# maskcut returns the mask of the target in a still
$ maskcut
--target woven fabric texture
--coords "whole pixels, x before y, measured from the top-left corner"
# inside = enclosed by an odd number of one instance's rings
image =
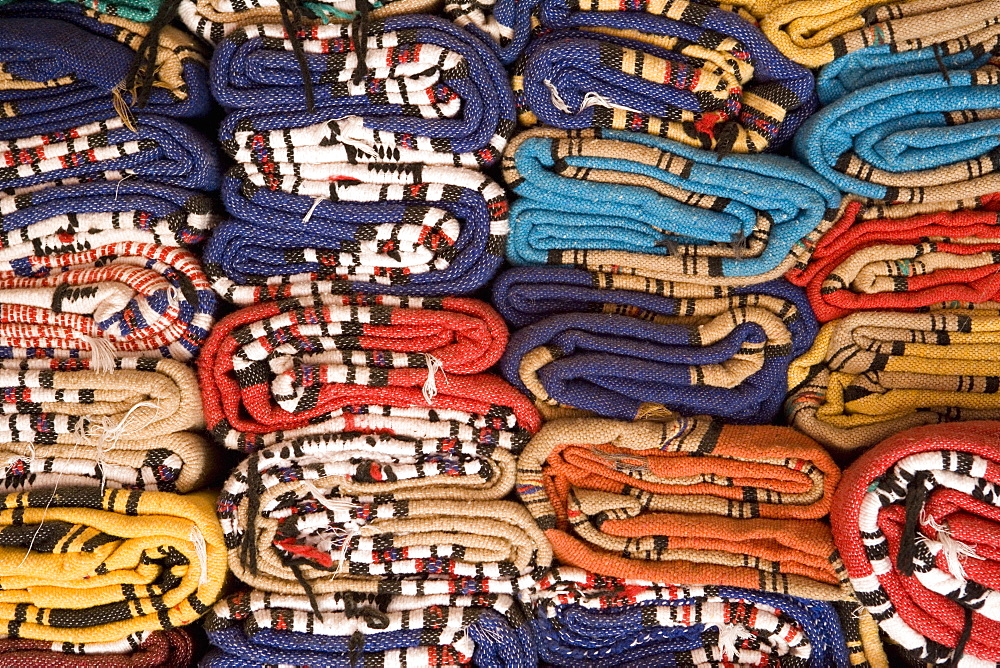
[[[114,357],[161,356],[186,361],[194,358],[212,326],[217,299],[196,257],[189,250],[141,243],[121,242],[76,253],[32,257],[0,266],[0,288],[4,295],[0,308],[0,358],[90,358],[99,370],[112,366]]]
[[[194,652],[194,644],[189,633],[180,627],[171,630],[138,633],[118,642],[90,644],[80,644],[19,639],[0,639],[0,660],[6,668],[190,668]]]
[[[1000,65],[992,60],[978,69],[945,71],[886,79],[848,94],[822,109],[805,122],[795,138],[795,149],[800,158],[843,191],[878,201],[909,203],[950,202],[1000,191],[996,162],[1000,153],[1000,111]]]
[[[1000,396],[997,392],[997,361],[1000,357],[1000,304],[990,302],[974,305],[948,305],[918,313],[880,312],[858,312],[823,325],[812,348],[789,367],[789,396],[786,407],[788,422],[825,445],[840,457],[848,458],[906,428],[933,423],[1000,418]]]
[[[629,272],[658,279],[729,285],[758,283],[779,277],[792,267],[804,265],[821,233],[835,221],[841,195],[833,185],[796,161],[778,156],[725,156],[687,146],[667,139],[623,131],[584,130],[577,132],[538,128],[517,135],[504,155],[504,179],[519,197],[512,207],[508,258],[515,264],[561,264],[601,271]]]
[[[816,106],[814,78],[808,70],[788,60],[750,22],[724,9],[685,0],[667,0],[631,2],[625,12],[618,2],[603,0],[541,0],[541,22],[555,31],[533,39],[514,72],[513,84],[523,125],[540,123],[564,129],[605,128],[641,132],[669,138],[688,145],[722,152],[757,153],[786,142]]]
[[[866,652],[877,639],[877,632],[866,626],[869,644],[862,647],[858,620],[852,618],[843,604],[807,600],[726,586],[684,586],[660,584],[637,579],[598,575],[576,567],[558,566],[545,577],[533,597],[535,611],[534,628],[538,636],[539,656],[547,665],[571,668],[582,666],[653,666],[756,665],[834,668],[888,666],[878,650]]]
[[[352,25],[319,25],[309,30],[302,44],[314,85],[315,111],[307,110],[301,70],[291,55],[291,44],[280,25],[255,25],[238,30],[220,44],[213,59],[211,86],[219,103],[234,110],[221,125],[220,134],[224,149],[239,162],[255,164],[278,176],[296,174],[295,164],[314,165],[317,170],[330,163],[355,162],[447,164],[476,168],[496,163],[515,127],[513,98],[505,70],[488,45],[450,22],[428,15],[390,17],[369,25],[361,69]]]
[[[51,491],[15,493],[0,497],[0,584],[3,588],[0,616],[8,637],[71,643],[113,642],[143,631],[163,630],[190,623],[209,610],[221,592],[226,573],[226,553],[221,529],[213,511],[214,492],[179,495],[150,491],[100,490],[96,488],[68,488]]]
[[[161,4],[161,0],[118,0],[111,2],[104,0],[48,0],[55,3],[66,3],[65,8],[69,10],[86,8],[96,15],[107,16],[112,18],[121,17],[132,22],[149,22],[155,17]],[[0,0],[0,5],[12,3],[16,0]],[[24,4],[18,0],[18,8]],[[64,9],[63,5],[59,4],[59,9]]]
[[[544,532],[559,562],[604,574],[685,585],[727,585],[820,600],[850,600],[851,592],[843,583],[843,568],[836,554],[829,527],[817,519],[829,508],[829,496],[839,476],[836,468],[818,446],[780,427],[728,427],[707,418],[624,422],[596,419],[566,419],[547,422],[518,458],[517,493]],[[787,500],[777,479],[767,481],[762,466],[787,458],[779,475],[789,482]],[[723,447],[710,461],[696,461],[716,444]],[[782,505],[796,506],[794,486],[800,490],[799,508],[783,509]],[[797,457],[802,470],[786,461]],[[775,505],[760,502],[769,494]],[[742,499],[731,491],[743,489]]]
[[[226,299],[241,304],[322,293],[360,292],[434,296],[469,294],[489,281],[503,261],[509,227],[507,198],[503,188],[491,179],[471,170],[446,166],[418,166],[391,177],[374,165],[343,165],[337,167],[349,180],[290,183],[271,179],[265,171],[239,179],[233,173],[224,180],[224,199],[228,209],[237,219],[225,222],[214,233],[204,255],[206,269],[215,290]],[[312,199],[283,190],[314,194]]]
[[[677,412],[687,415],[711,414],[742,424],[768,423],[780,409],[785,395],[788,364],[809,348],[817,328],[803,292],[782,280],[752,286],[724,288],[686,283],[647,283],[648,292],[617,288],[612,277],[570,269],[548,268],[517,268],[504,273],[493,287],[502,313],[531,323],[513,334],[499,367],[505,378],[529,396],[547,417],[595,414],[627,420]]]
[[[977,208],[899,218],[874,217],[861,202],[852,202],[846,206],[843,217],[820,239],[807,266],[793,269],[786,275],[790,281],[805,288],[816,317],[822,322],[844,317],[855,311],[870,310],[915,311],[944,302],[977,303],[1000,300],[1000,226],[997,213],[1000,208],[1000,194],[989,195]]]
[[[986,668],[1000,665],[1000,594],[997,589],[997,524],[1000,518],[997,490],[1000,480],[998,462],[1000,423],[983,421],[949,425],[923,426],[894,435],[864,454],[846,471],[831,514],[835,538],[859,597],[887,636],[920,665],[942,665],[963,668]]]
[[[445,16],[454,22],[494,45],[502,63],[509,66],[521,55],[527,45],[532,34],[534,19],[538,10],[539,0],[445,0],[443,10]]]
[[[118,113],[130,116],[136,102],[132,92],[126,90],[125,81],[149,28],[128,18],[86,9],[79,5],[28,1],[0,8],[0,43],[4,46],[0,61],[0,138],[22,137],[80,125]],[[142,113],[181,117],[201,116],[209,110],[211,98],[208,88],[207,58],[202,47],[182,31],[168,26],[159,35],[155,79]]]

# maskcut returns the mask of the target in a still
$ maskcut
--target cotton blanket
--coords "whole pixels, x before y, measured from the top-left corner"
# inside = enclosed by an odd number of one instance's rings
[[[803,293],[782,280],[746,287],[719,288],[689,283],[668,283],[649,286],[655,294],[617,287],[603,276],[572,269],[526,268],[506,272],[495,285],[495,300],[505,314],[531,323],[513,334],[500,366],[503,376],[533,399],[546,416],[594,414],[628,420],[675,411],[688,415],[714,414],[739,423],[768,423],[780,409],[786,389],[784,378],[791,360],[805,352],[815,336],[816,324]]]
[[[1000,197],[995,195],[977,208],[899,218],[871,217],[863,204],[851,201],[842,217],[818,242],[807,266],[791,270],[787,276],[790,281],[805,288],[816,316],[822,322],[844,317],[857,310],[915,311],[943,302],[973,302],[1000,301],[1000,226],[997,212],[1000,208]]]
[[[291,56],[291,45],[280,25],[259,25],[242,28],[218,46],[213,61],[211,85],[218,102],[234,110],[220,126],[223,147],[239,162],[253,163],[287,175],[295,164],[315,165],[316,170],[330,163],[353,162],[451,164],[479,169],[497,162],[515,127],[513,98],[505,70],[487,45],[473,35],[440,18],[426,15],[398,16],[371,23],[361,55],[353,39],[354,25],[316,25],[302,41],[309,71],[316,84],[311,91],[314,110],[310,110],[298,63]]]
[[[209,610],[219,596],[226,573],[226,554],[221,529],[213,513],[214,491],[183,496],[153,491],[100,490],[93,487],[9,494],[0,498],[0,586],[0,617],[9,638],[90,644],[112,642],[142,631],[164,630],[190,623]]]
[[[880,201],[908,203],[949,202],[1000,191],[1000,183],[995,164],[1000,151],[1000,111],[1000,66],[992,60],[978,69],[958,70],[892,78],[851,92],[829,105],[807,120],[795,137],[795,149],[800,158],[845,192]]]
[[[149,27],[121,16],[85,9],[81,5],[31,1],[0,8],[0,129],[1,138],[21,137],[79,125],[120,113],[132,122],[132,114],[139,105],[134,91],[127,90],[125,82]],[[201,116],[209,110],[211,101],[207,78],[208,63],[204,51],[191,37],[172,27],[165,27],[159,35],[154,84],[142,109],[144,113],[180,117]]]
[[[535,611],[534,628],[537,634],[540,657],[547,665],[567,667],[679,665],[739,665],[806,666],[817,668],[888,667],[878,645],[877,631],[869,615],[860,624],[842,604],[808,600],[732,587],[663,585],[638,579],[600,575],[576,568],[559,565],[546,576],[533,596]]]
[[[366,292],[432,296],[466,294],[481,288],[502,264],[508,233],[508,205],[504,189],[490,178],[471,170],[447,166],[423,166],[389,175],[374,165],[356,166],[340,165],[346,180],[298,182],[289,190],[314,193],[312,199],[280,190],[286,184],[270,181],[264,172],[237,179],[238,167],[224,180],[224,197],[228,209],[236,218],[218,227],[205,251],[206,270],[216,292],[228,300],[242,304],[322,293]]]
[[[893,436],[863,455],[847,471],[835,498],[832,520],[835,538],[859,597],[891,640],[905,649],[916,664],[984,668],[1000,664],[1000,595],[997,590],[997,523],[1000,519],[997,488],[1000,483],[997,455],[1000,450],[1000,422],[983,422],[918,427]]]
[[[193,659],[194,643],[189,633],[180,627],[166,631],[140,632],[118,642],[80,644],[19,639],[0,639],[0,660],[8,668],[189,668]]]
[[[445,667],[474,665],[480,668],[532,668],[537,665],[537,649],[523,612],[513,597],[503,594],[464,594],[460,592],[423,596],[401,595],[378,596],[347,592],[316,597],[317,614],[305,596],[269,594],[253,590],[240,592],[220,601],[208,615],[205,624],[211,642],[218,647],[202,665],[206,668],[228,666],[258,666],[263,662],[288,665],[364,665]]]
[[[785,410],[790,423],[826,446],[845,459],[906,428],[933,423],[1000,418],[1000,397],[997,393],[997,361],[1000,357],[1000,304],[989,302],[975,305],[947,304],[919,313],[859,312],[823,325],[812,348],[789,367],[789,396]]]
[[[557,30],[532,40],[513,76],[522,125],[540,123],[564,129],[604,128],[646,133],[669,138],[691,146],[723,152],[754,153],[774,148],[790,138],[816,105],[813,74],[787,59],[752,24],[730,11],[685,0],[634,3],[627,11],[619,11],[620,5],[590,1],[542,0],[541,7],[542,24]]]
[[[527,45],[533,29],[533,19],[537,13],[539,0],[444,0],[444,15],[458,25],[463,27],[494,45],[502,63],[509,65],[515,62]]]
[[[130,130],[119,116],[75,126],[68,126],[43,134],[0,140],[0,192],[19,195],[26,190],[68,183],[77,183],[78,179],[115,181],[135,177],[179,187],[210,191],[218,188],[220,174],[215,148],[208,140],[178,121],[160,116],[144,115],[134,118],[135,131]]]
[[[114,357],[155,356],[188,361],[195,356],[213,323],[216,299],[196,257],[186,249],[141,243],[121,242],[77,253],[29,257],[0,266],[0,289],[5,292],[0,308],[0,358],[54,357],[59,358],[89,357],[98,370],[112,367]]]
[[[504,158],[504,179],[519,197],[512,207],[508,258],[515,264],[563,264],[603,271],[627,271],[664,280],[685,280],[724,285],[752,284],[779,277],[791,267],[804,264],[821,233],[835,221],[841,197],[837,188],[799,162],[779,156],[720,156],[673,141],[624,131],[590,130],[571,132],[539,128],[519,134],[509,145]]]

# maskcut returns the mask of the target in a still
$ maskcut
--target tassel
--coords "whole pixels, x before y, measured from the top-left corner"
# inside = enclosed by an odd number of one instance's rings
[[[260,494],[264,491],[259,469],[259,455],[255,452],[247,460],[248,467],[247,472],[247,526],[240,547],[240,560],[252,574],[257,574],[258,570],[257,565],[258,556],[256,526],[256,521],[260,508]]]
[[[951,85],[950,75],[942,55],[940,44],[936,43],[932,46],[932,50],[939,69],[947,85]]]
[[[148,31],[140,43],[136,52],[136,56],[124,81],[125,88],[132,91],[134,105],[140,109],[147,105],[155,80],[157,69],[157,58],[161,33],[177,15],[181,0],[165,0],[161,5],[155,17],[148,25]]]
[[[349,662],[351,667],[353,668],[359,664],[359,660],[362,656],[365,644],[365,637],[363,633],[359,631],[355,631],[350,638],[349,643]]]
[[[736,259],[742,259],[747,250],[747,238],[742,231],[731,234],[731,244],[733,249],[734,255]]]
[[[315,108],[313,84],[311,80],[311,75],[300,35],[303,25],[302,11],[298,0],[278,0],[283,28],[292,46],[292,50],[299,65],[302,76],[306,108],[309,113],[315,113]]]
[[[441,360],[430,354],[425,354],[425,358],[427,367],[427,377],[422,387],[422,395],[428,406],[432,406],[434,399],[438,393],[436,381],[436,375],[440,372],[446,381],[447,379]]]
[[[904,530],[901,538],[897,555],[896,565],[897,569],[902,575],[913,576],[915,555],[917,542],[917,528],[920,516],[925,503],[928,491],[927,485],[931,475],[925,471],[919,471],[914,477],[906,496],[906,510]]]
[[[964,618],[963,629],[952,655],[950,663],[951,668],[957,668],[964,654],[965,648],[971,637],[973,625],[973,610],[967,607],[963,607]]]
[[[370,7],[369,0],[358,0],[357,15],[352,25],[352,35],[354,42],[356,58],[358,62],[352,77],[353,84],[357,85],[366,79],[368,74],[367,63],[367,55],[369,24],[369,13]]]
[[[317,597],[310,583],[305,578],[300,565],[295,562],[292,558],[285,559],[285,564],[292,572],[297,581],[303,589],[309,601],[311,607],[318,620],[321,622],[323,621],[323,616],[320,610]]]

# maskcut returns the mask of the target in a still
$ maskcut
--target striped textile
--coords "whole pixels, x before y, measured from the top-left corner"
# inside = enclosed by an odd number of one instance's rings
[[[847,604],[807,600],[726,586],[679,586],[595,574],[578,568],[558,566],[544,578],[533,598],[535,609],[534,629],[538,636],[539,656],[547,665],[574,668],[581,666],[699,666],[716,665],[797,666],[817,668],[888,667],[878,643],[877,631],[869,616],[862,622],[867,642],[862,645],[860,624],[847,609]]]
[[[106,16],[111,18],[121,17],[132,22],[149,22],[155,17],[161,4],[161,0],[116,0],[110,3],[106,0],[48,0],[55,3],[73,3],[64,5],[60,4],[56,6],[61,10],[87,9],[97,16]],[[19,8],[25,3],[20,0],[0,0],[0,5],[9,4],[16,1]]]
[[[446,17],[494,46],[502,63],[509,65],[515,62],[525,49],[533,32],[533,23],[538,11],[539,0],[445,0],[443,11]]]
[[[338,170],[361,180],[295,182],[289,190],[313,194],[312,199],[282,191],[288,182],[273,182],[261,171],[238,180],[239,167],[224,180],[224,198],[228,210],[237,218],[218,227],[205,251],[205,267],[215,290],[226,299],[241,304],[326,293],[360,292],[417,295],[451,295],[472,293],[490,280],[503,260],[509,226],[507,198],[501,185],[473,170],[444,166],[419,166],[389,174],[372,165],[338,165]]]
[[[4,295],[0,308],[0,359],[42,357],[61,358],[90,357],[100,369],[110,367],[114,357],[168,357],[184,361],[194,358],[213,323],[216,299],[196,257],[186,249],[141,243],[121,242],[76,253],[31,257],[0,265],[0,288]]]
[[[857,594],[887,636],[918,665],[993,668],[1000,664],[1000,594],[997,589],[997,523],[1000,519],[997,488],[1000,483],[998,463],[1000,422],[984,422],[923,426],[894,435],[866,453],[845,472],[843,483],[838,489],[831,518],[836,541]]]
[[[772,149],[789,139],[816,106],[814,77],[808,70],[788,60],[750,22],[722,8],[684,0],[635,1],[623,12],[620,3],[606,0],[542,0],[540,21],[554,32],[533,39],[514,72],[513,84],[522,125],[540,123],[564,129],[604,128],[640,132],[672,139],[688,145],[721,152],[754,153]]]
[[[842,190],[869,199],[898,203],[945,203],[1000,191],[996,165],[1000,151],[1000,111],[1000,60],[992,60],[978,69],[928,73],[883,80],[845,95],[807,120],[795,137],[795,149],[800,158]]]
[[[485,42],[443,19],[427,15],[390,17],[369,25],[364,70],[360,70],[351,25],[320,25],[309,28],[302,42],[312,76],[325,84],[314,89],[316,112],[306,110],[300,72],[282,27],[272,24],[243,27],[219,45],[213,59],[211,89],[220,103],[233,110],[219,129],[223,147],[237,162],[251,163],[279,175],[291,174],[292,165],[322,165],[350,162],[451,164],[477,169],[497,162],[515,127],[513,98],[505,70]]]
[[[221,530],[212,510],[215,493],[205,492],[189,495],[93,488],[68,488],[55,491],[16,493],[0,497],[0,580],[4,593],[0,615],[7,637],[66,643],[109,643],[145,631],[164,630],[190,623],[209,610],[221,592],[226,573],[226,557]]]
[[[142,632],[119,642],[80,645],[67,643],[19,639],[0,639],[0,659],[7,668],[190,668],[194,652],[194,644],[190,634],[185,629],[176,628],[166,631]]]
[[[518,458],[517,493],[547,537],[559,562],[599,573],[683,585],[725,585],[819,600],[851,600],[828,527],[818,519],[827,512],[839,472],[819,446],[781,427],[728,427],[709,418],[626,422],[597,419],[560,419],[546,423]],[[697,458],[710,455],[712,446],[720,447],[710,460],[699,462]],[[786,510],[781,506],[798,502],[803,508]]]
[[[988,302],[981,304],[947,304],[919,313],[879,312],[858,312],[822,326],[812,348],[789,366],[789,393],[786,410],[788,422],[828,447],[836,455],[847,459],[897,432],[915,426],[936,423],[1000,418],[1000,384],[997,361],[1000,357],[1000,303]]]
[[[804,265],[817,239],[836,219],[841,196],[833,185],[796,161],[778,156],[720,156],[667,139],[619,131],[585,130],[577,132],[539,128],[517,135],[504,155],[504,179],[519,197],[512,207],[508,258],[515,264],[561,264],[601,271],[613,268],[659,279],[730,285],[758,283],[779,277],[791,267]]]
[[[512,335],[500,367],[504,377],[532,399],[546,417],[594,414],[628,420],[677,411],[686,415],[715,415],[740,424],[769,423],[783,404],[788,363],[808,349],[817,328],[803,293],[784,281],[724,289],[687,283],[654,284],[655,294],[618,288],[603,276],[571,269],[515,269],[497,280],[495,300],[503,312],[527,310],[517,315],[532,322]]]
[[[115,117],[58,129],[44,134],[0,140],[0,193],[19,194],[55,185],[78,183],[80,179],[116,181],[134,177],[180,187],[208,191],[217,189],[220,176],[215,148],[208,140],[178,121],[164,117],[145,115],[135,118],[136,131],[129,130],[120,117]]]
[[[447,594],[428,596],[388,595],[365,595],[348,592],[317,597],[318,616],[305,596],[270,594],[252,590],[239,592],[218,603],[204,622],[211,642],[217,647],[202,663],[203,668],[223,667],[258,667],[262,664],[301,665],[425,666],[431,668],[460,665],[481,668],[534,668],[537,664],[537,651],[523,612],[511,596],[503,594]]]
[[[793,269],[786,275],[790,281],[805,288],[816,317],[822,322],[844,317],[857,310],[914,311],[949,301],[972,302],[1000,301],[1000,274],[996,271],[1000,260],[1000,193],[984,197],[979,208],[895,218],[880,217],[859,202],[850,202],[843,216],[818,242],[808,265]]]
[[[130,16],[101,13],[102,0],[95,3],[87,0],[87,6],[99,5],[97,12],[79,5],[31,1],[0,7],[0,42],[4,47],[0,60],[0,138],[24,137],[81,125],[119,113],[131,114],[137,101],[123,86],[149,27],[129,20]],[[156,76],[143,113],[180,117],[203,116],[210,108],[206,54],[193,38],[172,27],[165,27],[159,35]]]

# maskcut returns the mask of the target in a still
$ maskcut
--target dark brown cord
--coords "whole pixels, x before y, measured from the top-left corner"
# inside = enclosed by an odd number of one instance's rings
[[[181,0],[165,0],[160,6],[156,15],[148,25],[148,31],[141,41],[136,51],[136,55],[125,78],[126,89],[132,91],[134,105],[138,108],[144,108],[148,103],[151,92],[154,85],[157,69],[157,57],[159,50],[161,32],[177,15]]]
[[[303,19],[302,10],[299,0],[278,0],[284,30],[290,42],[302,75],[304,93],[307,112],[315,113],[314,91],[306,54],[302,43],[301,34],[303,27]]]

